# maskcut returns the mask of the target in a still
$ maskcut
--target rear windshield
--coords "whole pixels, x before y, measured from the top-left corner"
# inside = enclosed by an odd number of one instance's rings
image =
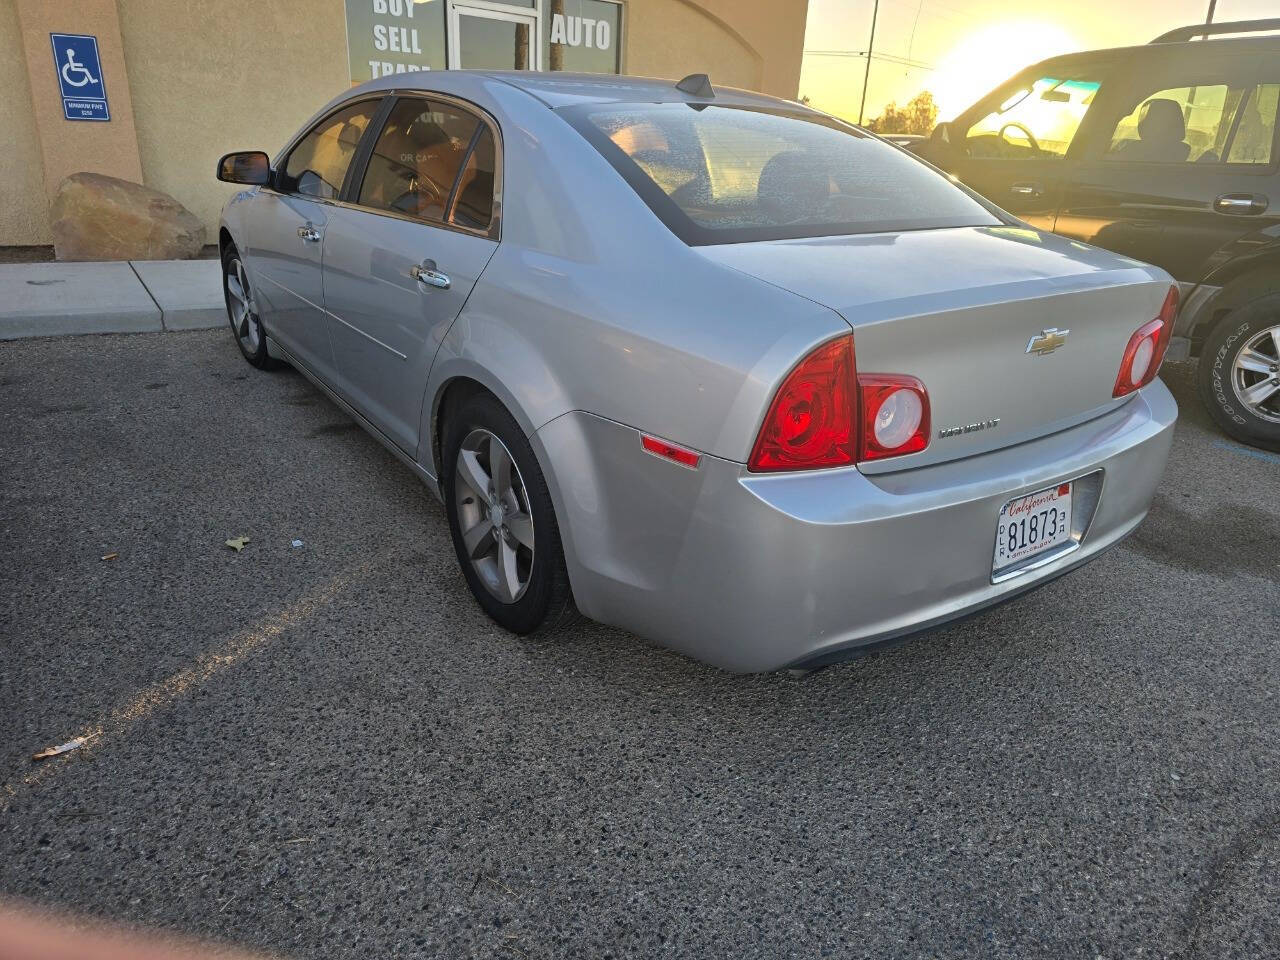
[[[1001,223],[993,213],[941,174],[898,149],[828,117],[750,108],[684,103],[622,104],[572,106],[561,111],[573,126],[602,153],[672,231],[689,244],[696,245]]]

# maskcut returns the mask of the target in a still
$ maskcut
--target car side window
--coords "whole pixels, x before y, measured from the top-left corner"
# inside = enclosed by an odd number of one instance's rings
[[[1061,158],[1065,156],[1100,87],[1099,79],[1084,77],[1041,77],[1014,89],[997,108],[971,125],[965,133],[964,146],[968,156],[975,158],[1023,159],[1028,158]]]
[[[492,133],[487,126],[482,126],[478,137],[467,159],[458,184],[454,206],[450,220],[458,225],[478,230],[487,230],[492,221],[495,184],[495,146]]]
[[[1147,90],[1115,124],[1104,159],[1116,162],[1270,164],[1273,154],[1280,83],[1259,84],[1213,82]]]
[[[379,108],[380,101],[369,99],[344,108],[325,118],[295,145],[284,165],[277,186],[281,191],[321,199],[336,199],[341,191],[346,173],[364,133]]]
[[[492,213],[494,169],[494,148],[492,135],[475,115],[445,102],[410,97],[397,101],[374,145],[358,196],[359,205],[390,211],[440,225],[447,221],[480,230],[488,226]]]

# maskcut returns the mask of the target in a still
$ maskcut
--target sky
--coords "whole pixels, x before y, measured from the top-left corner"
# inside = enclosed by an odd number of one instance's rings
[[[923,89],[931,91],[939,106],[939,120],[949,120],[981,96],[1025,66],[1060,53],[1146,43],[1170,28],[1203,21],[1208,0],[1074,0],[1068,3],[1036,5],[986,0],[880,0],[865,117],[876,117],[888,101],[903,104]],[[800,90],[816,108],[857,121],[866,60],[857,55],[866,50],[874,0],[810,0]],[[1214,22],[1280,16],[1280,0],[1218,0]]]

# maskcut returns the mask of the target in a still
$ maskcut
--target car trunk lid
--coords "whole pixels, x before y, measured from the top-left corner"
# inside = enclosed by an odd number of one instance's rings
[[[1030,440],[1096,417],[1125,401],[1111,397],[1125,345],[1135,330],[1158,314],[1170,282],[1157,269],[1072,241],[1024,228],[982,227],[697,247],[704,256],[834,309],[853,327],[858,373],[910,374],[925,382],[931,405],[930,443],[922,452],[861,465],[864,472],[884,472],[951,460]]]

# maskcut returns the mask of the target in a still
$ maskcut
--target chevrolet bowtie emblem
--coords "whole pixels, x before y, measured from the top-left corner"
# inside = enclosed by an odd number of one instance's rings
[[[1030,338],[1025,351],[1028,354],[1047,355],[1066,343],[1070,330],[1060,330],[1055,327],[1044,328],[1041,333]]]

